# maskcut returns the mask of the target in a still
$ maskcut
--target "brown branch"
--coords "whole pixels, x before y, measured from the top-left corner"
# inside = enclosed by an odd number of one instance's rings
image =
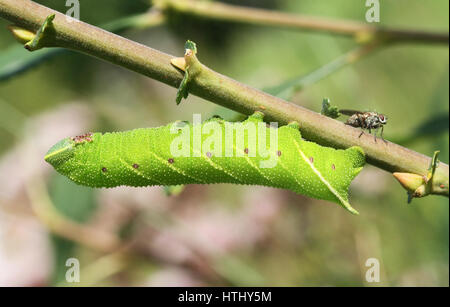
[[[257,90],[220,74],[202,65],[201,71],[189,84],[189,91],[198,96],[233,110],[249,115],[256,111],[263,111],[267,120],[277,121],[281,124],[286,124],[292,121],[296,121],[300,124],[303,137],[320,144],[337,148],[347,148],[356,145],[362,147],[366,154],[368,162],[389,172],[405,172],[426,175],[431,158],[390,142],[374,142],[373,136],[365,135],[358,138],[360,131],[337,121]],[[53,44],[85,53],[119,65],[167,84],[174,87],[178,87],[183,77],[182,72],[173,67],[170,62],[173,57],[145,46],[82,22],[68,22],[65,15],[28,0],[0,0],[0,16],[26,29],[36,31],[47,17],[52,14],[56,14],[54,25],[55,30]],[[434,194],[448,195],[448,186],[449,169],[447,164],[440,163],[434,178]]]
[[[172,11],[197,17],[248,24],[269,26],[304,31],[312,31],[353,37],[359,39],[367,38],[371,39],[375,38],[390,42],[431,43],[435,43],[448,44],[450,35],[446,32],[430,32],[419,30],[414,30],[383,27],[361,22],[344,20],[336,20],[272,11],[261,9],[231,5],[222,3],[193,0],[154,0],[155,6],[165,11]]]

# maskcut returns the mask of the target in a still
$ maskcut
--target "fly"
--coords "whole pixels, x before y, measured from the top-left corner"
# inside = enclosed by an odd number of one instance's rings
[[[384,126],[387,122],[387,116],[376,112],[365,112],[350,110],[339,110],[340,113],[346,115],[351,116],[347,120],[345,124],[354,127],[368,130],[370,135],[372,130],[375,130],[374,135],[375,141],[376,143],[376,136],[379,129],[381,128],[381,138],[384,142],[383,136],[383,132]],[[359,137],[365,132],[362,131]]]

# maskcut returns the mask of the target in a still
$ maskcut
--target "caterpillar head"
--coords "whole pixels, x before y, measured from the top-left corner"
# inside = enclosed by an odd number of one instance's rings
[[[74,151],[76,146],[88,142],[92,142],[92,133],[86,133],[86,134],[69,138],[64,139],[60,141],[50,148],[46,155],[45,154],[44,160],[50,164],[56,169],[57,169],[66,162],[74,156]]]
[[[50,164],[57,170],[60,166],[73,157],[75,146],[75,142],[70,139],[71,138],[67,138],[60,141],[50,148],[44,158],[45,161]]]

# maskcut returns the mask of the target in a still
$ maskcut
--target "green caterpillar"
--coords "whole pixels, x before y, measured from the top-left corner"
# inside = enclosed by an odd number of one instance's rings
[[[337,203],[356,215],[358,213],[348,203],[348,189],[351,182],[365,165],[365,155],[360,147],[352,147],[346,150],[338,150],[302,140],[298,124],[294,123],[279,128],[269,127],[263,122],[261,113],[256,113],[243,122],[233,123],[217,118],[213,118],[202,123],[194,124],[179,122],[156,128],[145,128],[113,133],[96,133],[63,139],[50,149],[44,159],[58,171],[78,184],[93,187],[114,187],[124,185],[136,187],[162,185],[201,184],[226,183],[265,186],[288,189],[300,194]]]

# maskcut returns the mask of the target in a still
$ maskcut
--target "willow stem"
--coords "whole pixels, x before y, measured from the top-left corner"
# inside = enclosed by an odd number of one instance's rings
[[[228,108],[244,114],[250,115],[257,111],[263,112],[269,121],[276,121],[283,125],[296,120],[300,124],[302,136],[319,144],[336,148],[348,148],[356,145],[362,147],[366,155],[368,162],[389,172],[402,172],[426,175],[431,158],[390,142],[374,142],[374,138],[367,134],[360,136],[360,130],[348,126],[340,122],[250,87],[218,73],[203,65],[201,73],[189,82],[189,91],[193,94]],[[116,35],[83,22],[69,22],[65,15],[28,0],[0,0],[0,16],[26,29],[36,31],[47,17],[52,14],[56,15],[53,23],[55,30],[54,40],[53,44],[85,53],[119,65],[167,84],[178,89],[184,74],[170,63],[174,57]],[[443,186],[442,190],[436,189],[434,193],[448,196],[449,176],[449,169],[447,164],[441,163],[435,173],[434,181],[437,187]]]
[[[226,4],[222,3],[193,0],[154,0],[154,5],[165,11],[171,10],[180,13],[208,19],[211,19],[248,24],[269,26],[304,31],[314,31],[336,35],[350,36],[355,38],[366,37],[378,38],[392,42],[429,43],[433,43],[448,44],[449,40],[448,33],[433,32],[376,26],[366,23],[354,21],[342,20],[336,20],[293,14],[278,12],[267,10]]]

